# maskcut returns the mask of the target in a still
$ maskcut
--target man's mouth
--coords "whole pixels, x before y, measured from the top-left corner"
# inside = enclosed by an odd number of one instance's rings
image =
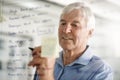
[[[67,40],[72,40],[72,38],[70,37],[62,36],[62,39]]]

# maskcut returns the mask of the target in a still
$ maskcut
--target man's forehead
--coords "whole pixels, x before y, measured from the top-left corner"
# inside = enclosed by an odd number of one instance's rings
[[[80,10],[75,10],[77,9],[73,10],[67,13],[65,13],[61,15],[61,19],[74,19],[83,18],[83,12]]]
[[[74,20],[71,22],[76,23],[80,23],[80,21],[78,20]],[[66,20],[62,19],[61,18],[60,22],[66,22]]]

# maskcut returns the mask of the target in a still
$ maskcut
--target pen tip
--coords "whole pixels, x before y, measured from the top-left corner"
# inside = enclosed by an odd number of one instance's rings
[[[33,51],[33,48],[29,47],[29,49]]]

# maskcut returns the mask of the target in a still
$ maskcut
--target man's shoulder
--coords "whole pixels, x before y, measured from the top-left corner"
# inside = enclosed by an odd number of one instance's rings
[[[112,69],[110,65],[107,63],[109,62],[107,62],[103,59],[97,56],[93,56],[91,59],[89,64],[94,67],[98,68],[99,71],[104,71],[105,70],[112,71]]]
[[[93,80],[100,80],[98,79],[103,80],[113,80],[113,71],[111,66],[103,59],[99,57],[95,56],[94,55],[89,63],[90,68],[93,73],[91,77],[89,77]]]

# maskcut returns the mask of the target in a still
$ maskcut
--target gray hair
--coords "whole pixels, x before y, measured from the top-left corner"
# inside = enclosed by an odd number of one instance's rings
[[[95,27],[95,18],[93,13],[91,9],[90,10],[90,6],[86,3],[82,2],[76,2],[71,4],[70,4],[64,8],[62,14],[60,15],[62,15],[71,11],[75,9],[78,9],[82,11],[84,16],[86,17],[87,21],[87,27],[91,29],[91,28],[94,29]]]

